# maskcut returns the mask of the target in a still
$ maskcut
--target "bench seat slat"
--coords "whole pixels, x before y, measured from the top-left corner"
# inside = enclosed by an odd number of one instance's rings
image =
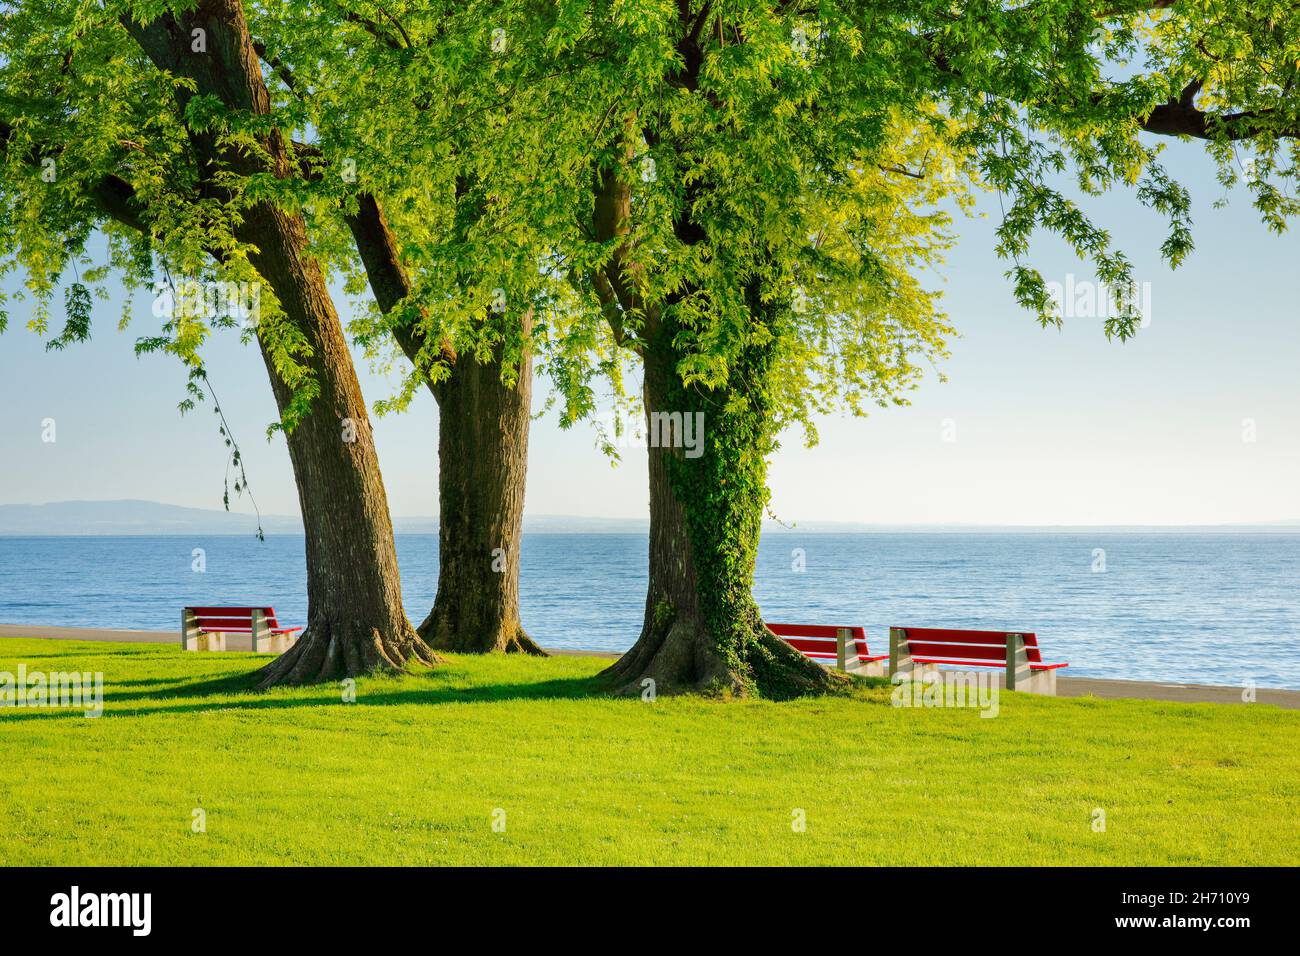
[[[960,643],[1005,646],[1006,635],[1010,633],[1020,633],[1024,639],[1026,646],[1038,647],[1035,632],[997,631],[985,631],[958,629],[926,628],[913,628],[909,627],[904,629],[910,639],[940,643]]]
[[[796,649],[807,655],[816,654],[829,654],[833,656],[837,653],[838,646],[835,641],[813,640],[797,638],[783,638],[786,642]],[[846,651],[862,654],[868,653],[865,642],[846,642]]]
[[[903,628],[912,655],[935,656],[954,656],[972,660],[1005,661],[1005,651],[1009,633],[1020,633],[1023,639],[1027,658],[1031,664],[1041,664],[1042,659],[1035,632],[981,631],[958,629],[918,628]]]
[[[839,645],[833,640],[794,638],[782,638],[785,642],[800,649],[815,650],[833,650]],[[846,642],[846,646],[866,650],[865,642]]]
[[[945,656],[984,661],[1005,663],[1006,651],[1004,646],[974,646],[966,645],[960,646],[936,644],[928,642],[917,642],[909,640],[908,645],[913,657],[929,656],[940,657]],[[1029,659],[1034,660],[1033,654]]]
[[[945,664],[960,666],[976,666],[1005,667],[1005,660],[989,660],[959,659],[943,657],[917,656],[913,655],[911,660],[921,663]],[[1046,670],[1067,667],[1068,663],[1055,663],[1029,662],[1030,670]]]
[[[201,619],[197,623],[198,629],[206,631],[217,631],[228,632],[251,631],[251,626],[248,620],[239,621],[217,621]],[[268,629],[273,630],[278,629],[278,624],[267,621]]]
[[[274,609],[269,607],[235,607],[192,607],[188,609],[194,612],[196,616],[235,617],[249,617],[254,610],[259,610],[270,616],[274,616]]]
[[[199,631],[252,631],[252,622],[247,618],[200,618],[195,622],[199,627]],[[278,620],[268,620],[265,626],[275,631],[279,624]]]
[[[830,650],[820,649],[814,650],[804,649],[796,647],[795,649],[799,651],[806,656],[813,657],[824,657],[835,658],[838,652],[834,649]],[[846,648],[848,656],[855,656],[862,659],[886,659],[888,655],[875,656],[851,649],[853,648]]]
[[[765,623],[768,629],[780,637],[823,638],[836,639],[840,628],[832,625],[813,625],[774,623]],[[866,641],[865,628],[861,626],[844,628],[855,641]]]
[[[765,622],[766,627],[806,657],[813,660],[834,662],[838,660],[838,640],[840,631],[846,632],[846,662],[873,663],[888,659],[888,655],[871,655],[867,644],[865,628],[861,626],[843,627],[833,625],[797,624]]]

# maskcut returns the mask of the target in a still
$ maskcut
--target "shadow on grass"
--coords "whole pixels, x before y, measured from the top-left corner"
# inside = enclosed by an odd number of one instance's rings
[[[105,690],[103,717],[127,717],[203,711],[248,711],[311,708],[334,705],[350,707],[451,704],[456,703],[500,703],[509,701],[611,698],[599,677],[562,678],[532,682],[471,685],[449,683],[458,676],[437,668],[425,673],[395,677],[378,676],[369,678],[358,689],[355,703],[344,703],[338,682],[286,689],[297,696],[281,696],[253,691],[257,670],[189,683],[166,679],[116,682]],[[28,710],[0,708],[0,722],[80,716],[82,709],[65,707]],[[149,707],[119,707],[120,702],[176,701]],[[116,693],[114,687],[123,686],[159,686],[155,689]],[[305,691],[329,691],[301,697]]]
[[[102,653],[90,653],[86,651],[70,651],[55,653],[48,652],[33,654],[10,654],[0,658],[0,661],[16,665],[34,661],[76,659],[81,660],[107,660],[122,657],[118,651],[112,654]]]

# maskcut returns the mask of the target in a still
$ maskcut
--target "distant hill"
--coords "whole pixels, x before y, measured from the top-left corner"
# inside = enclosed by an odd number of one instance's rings
[[[192,508],[140,500],[116,500],[112,501],[70,501],[36,505],[23,504],[0,505],[0,536],[75,535],[254,534],[258,520],[251,514],[211,509]],[[266,515],[261,522],[266,533],[301,533],[302,525],[298,517]]]
[[[68,501],[37,505],[23,504],[0,505],[0,536],[93,535],[227,535],[254,534],[258,520],[250,513],[186,507],[142,500],[116,500],[112,501]],[[1001,526],[966,524],[934,525],[892,525],[851,522],[808,521],[779,523],[768,520],[763,524],[765,533],[905,533],[972,532],[1058,533],[1074,531],[1103,532],[1200,532],[1300,531],[1300,518],[1250,525],[1176,526]],[[524,531],[535,534],[646,533],[649,522],[643,518],[612,518],[554,515],[525,515]],[[302,534],[302,524],[298,516],[264,515],[261,524],[267,534]],[[438,533],[437,517],[398,517],[393,522],[398,533]]]
[[[249,513],[186,507],[142,500],[113,500],[109,501],[68,501],[37,505],[27,504],[0,505],[0,536],[95,535],[225,535],[254,534],[258,524],[256,516]],[[525,530],[534,533],[644,533],[648,526],[646,519],[594,518],[538,515],[525,517]],[[261,524],[266,534],[302,534],[301,518],[289,515],[262,515]],[[438,518],[417,516],[396,518],[393,525],[399,533],[438,533]]]
[[[29,504],[0,505],[0,536],[133,535],[230,535],[254,534],[258,519],[250,513],[186,507],[142,500],[109,500],[105,501],[68,501],[37,505]],[[526,515],[524,522],[526,532],[542,534],[646,533],[649,519],[548,515]],[[261,523],[266,534],[302,534],[301,518],[290,515],[263,515]],[[437,516],[411,516],[394,518],[395,530],[400,533],[438,533]]]

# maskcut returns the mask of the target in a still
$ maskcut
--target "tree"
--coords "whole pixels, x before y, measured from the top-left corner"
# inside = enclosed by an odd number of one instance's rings
[[[418,631],[437,650],[543,653],[522,627],[519,608],[519,566],[532,387],[533,313],[551,307],[540,262],[546,248],[529,227],[494,209],[478,175],[487,149],[514,170],[528,169],[532,158],[488,128],[500,128],[487,107],[507,92],[506,76],[537,70],[520,38],[546,4],[441,5],[423,2],[389,5],[379,20],[335,4],[259,4],[254,29],[271,38],[264,50],[286,110],[296,111],[298,125],[314,134],[307,160],[314,200],[347,228],[330,246],[340,267],[363,274],[375,296],[376,312],[353,325],[361,341],[379,352],[391,339],[413,367],[402,394],[381,406],[386,410],[403,408],[416,387],[426,386],[439,406],[439,588],[433,607]],[[512,97],[501,107],[518,113],[521,99]]]
[[[498,651],[545,655],[521,624],[519,604],[519,569],[532,387],[532,356],[526,345],[510,366],[499,346],[485,362],[447,346],[439,349],[436,360],[445,370],[445,377],[425,373],[423,378],[439,407],[439,564],[438,591],[432,608],[418,631],[435,649],[471,653]],[[394,237],[377,200],[368,192],[357,198],[357,212],[346,217],[361,254],[380,309],[389,317],[414,294]],[[426,368],[427,337],[419,325],[396,325],[392,335],[415,368]],[[531,326],[526,312],[519,319],[519,331],[525,342]]]
[[[828,689],[832,680],[768,633],[751,594],[755,547],[767,494],[764,470],[782,429],[830,407],[897,402],[918,377],[918,363],[941,356],[949,325],[919,278],[945,245],[944,202],[966,200],[972,188],[995,188],[1007,204],[997,251],[1011,261],[1014,296],[1046,325],[1060,321],[1041,275],[1025,259],[1039,229],[1062,235],[1114,291],[1121,306],[1105,333],[1126,340],[1137,328],[1130,262],[1059,182],[1073,176],[1075,191],[1089,195],[1123,187],[1169,220],[1163,256],[1176,267],[1191,249],[1190,197],[1166,172],[1143,132],[1204,139],[1227,184],[1236,180],[1233,144],[1250,145],[1253,200],[1269,227],[1281,230],[1298,206],[1276,182],[1295,177],[1300,9],[1280,2],[1244,10],[1220,1],[1095,3],[1084,0],[897,4],[682,0],[671,9],[653,3],[596,5],[587,44],[593,65],[573,87],[583,128],[605,131],[595,148],[574,136],[574,148],[595,156],[587,227],[570,252],[613,335],[641,358],[650,446],[650,585],[641,637],[606,676],[628,693],[645,684],[786,696]],[[697,455],[660,425],[701,421],[708,437]],[[611,111],[622,121],[598,128],[595,119]]]
[[[261,671],[260,686],[302,682],[438,660],[416,633],[403,612],[391,523],[367,413],[349,353],[321,268],[309,249],[304,218],[293,198],[298,161],[277,123],[239,0],[201,0],[191,8],[173,12],[160,4],[70,4],[52,11],[7,11],[4,21],[4,188],[12,213],[0,225],[7,251],[26,266],[38,299],[45,298],[67,264],[82,257],[90,231],[108,218],[138,234],[110,230],[110,258],[136,286],[151,279],[155,259],[188,275],[209,274],[229,281],[261,279],[275,299],[254,330],[267,367],[294,469],[306,534],[309,609],[307,627],[295,646]],[[151,345],[175,351],[201,372],[196,350],[208,327],[183,311]],[[88,311],[72,309],[61,340],[88,335]],[[59,170],[53,177],[39,175],[35,168]]]

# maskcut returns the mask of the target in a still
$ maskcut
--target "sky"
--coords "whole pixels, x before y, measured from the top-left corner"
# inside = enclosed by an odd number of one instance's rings
[[[1196,252],[1174,273],[1159,261],[1162,221],[1122,192],[1088,204],[1130,256],[1150,295],[1149,322],[1128,344],[1105,339],[1101,317],[1068,316],[1063,329],[1043,329],[1013,302],[1005,264],[993,252],[997,199],[981,200],[982,217],[957,221],[958,243],[935,281],[958,334],[949,359],[912,394],[910,406],[877,410],[865,419],[834,415],[819,421],[820,444],[806,449],[799,433],[787,434],[771,465],[772,512],[783,522],[838,521],[893,524],[1152,525],[1247,523],[1300,518],[1300,295],[1300,234],[1269,234],[1239,189],[1224,209],[1213,204],[1226,195],[1201,147],[1170,141],[1165,162],[1192,191]],[[117,332],[118,301],[97,305],[94,340],[53,354],[24,326],[30,310],[12,298],[21,281],[12,273],[0,281],[10,300],[11,324],[0,345],[0,504],[82,500],[142,499],[220,509],[226,455],[211,411],[203,407],[183,417],[184,374],[174,357],[133,355],[134,340],[156,328],[148,297],[138,299],[129,329]],[[645,456],[628,449],[617,468],[600,452],[590,427],[562,431],[552,410],[532,424],[526,507],[530,514],[644,518],[648,501]],[[225,332],[212,340],[205,353],[210,375],[244,455],[252,490],[263,514],[297,514],[298,504],[284,441],[264,435],[276,412],[258,351]],[[402,517],[437,514],[436,406],[423,391],[406,412],[376,420],[376,440],[392,513]],[[1076,287],[1093,275],[1058,243],[1044,237],[1031,257],[1048,281]],[[357,354],[363,390],[371,403],[396,392],[396,380],[373,372]],[[533,408],[540,411],[548,383],[536,382]],[[342,295],[335,298],[346,321],[349,305]]]

